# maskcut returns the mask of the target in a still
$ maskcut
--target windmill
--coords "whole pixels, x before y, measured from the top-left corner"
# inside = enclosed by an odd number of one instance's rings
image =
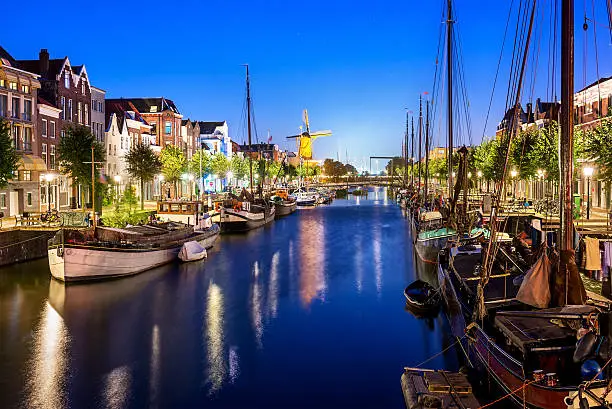
[[[302,131],[299,135],[288,136],[287,139],[298,139],[297,143],[298,149],[298,155],[300,159],[305,159],[307,160],[312,159],[312,144],[317,138],[325,136],[331,136],[333,131],[329,130],[318,131],[311,133],[310,131],[308,113],[306,109],[304,109],[303,114],[303,119],[305,126],[305,131],[302,130],[304,129],[301,125],[299,130]]]

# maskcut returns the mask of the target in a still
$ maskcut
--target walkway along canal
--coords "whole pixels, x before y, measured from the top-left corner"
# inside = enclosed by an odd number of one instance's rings
[[[221,237],[204,262],[169,265],[125,279],[67,286],[50,279],[46,258],[0,269],[0,391],[3,408],[256,407],[340,407],[398,408],[404,405],[398,379],[406,365],[414,366],[455,342],[448,333],[443,315],[428,321],[418,320],[405,310],[403,290],[415,278],[411,234],[407,222],[394,202],[385,200],[383,188],[377,188],[366,197],[337,200],[331,205],[299,210],[292,215],[248,234]],[[452,349],[427,363],[429,367],[454,369],[457,353]]]

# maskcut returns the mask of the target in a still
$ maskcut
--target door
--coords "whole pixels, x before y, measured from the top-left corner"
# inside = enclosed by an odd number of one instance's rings
[[[9,216],[13,216],[17,214],[18,214],[18,199],[19,201],[18,192],[16,191],[10,191],[9,194]]]

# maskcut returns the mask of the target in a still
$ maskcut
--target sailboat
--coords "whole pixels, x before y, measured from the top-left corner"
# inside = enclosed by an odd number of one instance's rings
[[[532,262],[525,265],[518,250],[495,239],[499,224],[498,214],[499,198],[491,213],[491,238],[485,243],[464,243],[440,254],[438,274],[453,334],[465,345],[466,358],[500,388],[506,398],[519,406],[533,408],[572,408],[609,407],[611,401],[609,396],[612,328],[609,302],[600,308],[587,301],[587,294],[576,267],[573,247],[572,188],[573,182],[574,0],[562,0],[561,76],[560,193],[561,217],[557,243],[558,253],[543,246]],[[535,2],[525,9],[526,44],[521,51],[525,60],[528,54],[536,6]],[[517,116],[524,74],[523,67],[517,81],[514,104]],[[516,120],[508,131],[510,141],[517,130]],[[498,183],[497,190],[502,192],[504,177]]]
[[[253,192],[253,167],[252,160],[250,160],[249,174],[250,178],[250,192],[243,188],[239,196],[230,195],[230,197],[220,202],[215,203],[215,209],[211,220],[219,224],[222,232],[243,232],[258,228],[275,220],[275,206],[261,197],[256,198]],[[252,145],[251,106],[250,85],[249,68],[246,64],[246,82],[247,126],[249,152]]]

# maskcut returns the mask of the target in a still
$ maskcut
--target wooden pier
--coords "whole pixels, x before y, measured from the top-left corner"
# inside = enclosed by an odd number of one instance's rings
[[[436,408],[445,409],[450,408],[469,409],[467,408],[475,409],[481,406],[473,394],[472,387],[464,374],[438,370],[414,368],[405,367],[401,380],[402,391],[404,396],[405,404],[407,409],[424,408]]]

